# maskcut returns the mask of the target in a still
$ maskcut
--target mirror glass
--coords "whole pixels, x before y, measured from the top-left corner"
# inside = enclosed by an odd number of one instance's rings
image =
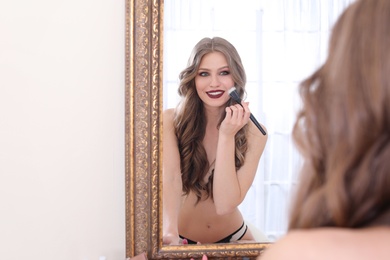
[[[257,242],[273,242],[286,232],[290,198],[298,181],[297,174],[301,164],[301,159],[292,142],[291,133],[296,113],[300,105],[297,86],[301,80],[315,70],[325,60],[330,29],[340,13],[352,0],[331,0],[327,1],[313,0],[247,0],[243,1],[231,0],[164,0],[163,87],[163,109],[175,107],[180,99],[177,93],[179,73],[185,68],[193,46],[202,38],[218,36],[227,39],[235,46],[241,57],[247,74],[246,101],[250,101],[250,109],[259,122],[266,126],[269,135],[266,147],[262,156],[254,182],[244,201],[239,207],[246,221],[256,228],[262,238]]]

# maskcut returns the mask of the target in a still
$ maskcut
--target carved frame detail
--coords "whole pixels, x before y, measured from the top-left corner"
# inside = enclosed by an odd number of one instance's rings
[[[256,243],[250,244],[223,244],[180,246],[162,246],[161,234],[162,230],[162,204],[160,198],[162,198],[162,183],[160,177],[162,173],[162,126],[162,72],[163,42],[163,0],[126,0],[125,29],[126,65],[125,80],[125,131],[126,195],[126,257],[131,257],[146,252],[149,259],[169,259],[198,258],[205,254],[212,258],[223,258],[240,259],[244,257],[248,259],[257,257],[269,245]]]

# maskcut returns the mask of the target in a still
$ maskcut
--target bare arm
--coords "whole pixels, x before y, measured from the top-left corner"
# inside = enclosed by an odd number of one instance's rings
[[[174,112],[173,108],[168,110],[164,111],[163,118],[163,244],[179,244],[178,223],[178,215],[179,213],[182,195],[182,185],[180,165],[180,159],[177,140],[174,130],[173,123],[173,116]]]
[[[243,103],[244,109],[237,105],[227,109],[227,115],[221,125],[219,132],[216,160],[214,175],[213,193],[217,213],[222,215],[229,213],[236,209],[238,205],[242,202],[254,179],[260,158],[262,154],[267,140],[267,136],[262,135],[253,123],[249,121],[250,112],[247,103]],[[249,124],[248,143],[248,149],[245,158],[245,162],[237,172],[235,166],[235,141],[234,136],[245,124]]]

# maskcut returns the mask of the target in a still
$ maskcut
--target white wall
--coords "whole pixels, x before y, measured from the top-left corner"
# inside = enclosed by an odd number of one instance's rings
[[[124,30],[125,0],[119,0],[22,0],[18,1],[0,0],[0,260],[26,259],[41,260],[47,259],[96,260],[103,255],[108,260],[123,260],[125,256],[124,144]]]

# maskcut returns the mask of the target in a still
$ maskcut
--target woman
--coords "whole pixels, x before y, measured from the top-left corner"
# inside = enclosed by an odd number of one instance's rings
[[[190,243],[220,243],[249,240],[254,239],[237,207],[243,200],[254,179],[260,158],[266,144],[267,136],[262,134],[256,126],[249,120],[250,112],[247,102],[242,102],[242,106],[231,100],[228,92],[234,85],[242,99],[245,91],[246,77],[241,60],[234,46],[224,39],[216,37],[202,39],[194,48],[189,60],[187,68],[180,73],[179,95],[183,98],[177,108],[164,111],[163,120],[164,147],[163,158],[163,243],[171,245]]]
[[[360,0],[349,6],[335,25],[330,43],[329,55],[324,65],[301,84],[300,90],[303,101],[303,107],[295,124],[293,136],[304,157],[304,166],[301,173],[301,181],[290,219],[288,234],[264,253],[260,260],[277,259],[333,259],[389,259],[388,250],[390,238],[390,51],[390,0]]]

